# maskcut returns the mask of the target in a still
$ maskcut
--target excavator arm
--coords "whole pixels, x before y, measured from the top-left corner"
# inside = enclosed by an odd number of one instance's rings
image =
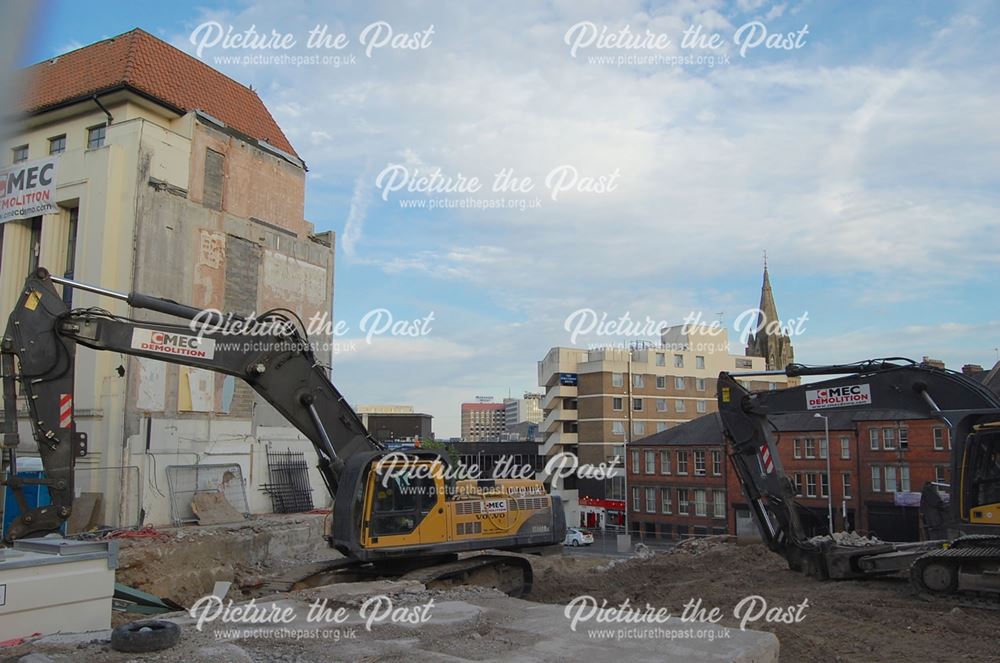
[[[76,345],[210,370],[243,379],[313,443],[319,457],[318,468],[331,495],[335,496],[346,457],[382,448],[328,378],[328,368],[319,363],[300,323],[291,311],[272,311],[250,321],[237,315],[223,316],[148,295],[119,293],[52,276],[41,268],[27,278],[3,338],[0,362],[3,372],[4,416],[3,455],[10,477],[0,479],[11,485],[22,514],[10,525],[8,540],[55,532],[70,515],[74,495],[73,470],[76,458],[86,453],[86,436],[77,432],[73,412],[74,359]],[[113,315],[102,308],[69,309],[55,287],[56,283],[127,301],[131,306],[190,321],[186,324],[138,321]],[[17,385],[26,405],[45,473],[42,479],[17,478]],[[40,482],[49,488],[51,505],[28,509],[23,496],[23,485]]]
[[[1000,410],[1000,399],[984,386],[958,373],[899,358],[888,358],[851,364],[814,367],[791,364],[784,370],[732,374],[725,372],[720,374],[717,385],[719,421],[730,448],[730,459],[761,535],[769,548],[785,557],[791,568],[822,577],[836,570],[828,549],[821,549],[806,536],[795,502],[796,488],[784,472],[770,417],[784,414],[869,409],[888,409],[906,412],[920,418],[938,418],[952,428],[954,440],[960,440],[979,420],[994,418]],[[790,377],[837,375],[830,379],[783,389],[751,392],[739,380],[759,375],[783,375]],[[837,577],[850,577],[858,568],[848,564]]]

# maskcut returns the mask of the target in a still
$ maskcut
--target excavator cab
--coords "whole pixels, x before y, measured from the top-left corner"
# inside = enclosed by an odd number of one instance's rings
[[[964,444],[964,452],[960,458],[959,497],[961,501],[959,507],[961,519],[973,526],[980,525],[1000,528],[1000,420],[975,426]]]

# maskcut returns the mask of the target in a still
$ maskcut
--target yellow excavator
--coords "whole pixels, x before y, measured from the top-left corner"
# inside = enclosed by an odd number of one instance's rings
[[[886,358],[850,364],[811,367],[793,363],[783,370],[743,373],[721,373],[717,385],[719,416],[733,467],[761,536],[770,549],[786,558],[790,568],[820,579],[840,579],[908,573],[911,583],[922,596],[950,596],[980,607],[1000,608],[1000,397],[982,384],[962,374],[904,358]],[[952,444],[952,486],[930,483],[922,489],[920,510],[925,541],[901,543],[877,542],[863,546],[839,544],[835,537],[808,537],[802,524],[803,514],[795,499],[797,489],[783,469],[770,417],[792,413],[865,410],[876,408],[905,412],[916,418],[937,419],[950,428]],[[748,376],[777,374],[790,377],[837,376],[829,379],[779,390],[750,392],[739,381]]]
[[[275,309],[252,320],[206,311],[142,293],[121,293],[51,275],[41,268],[27,277],[15,310],[11,312],[0,350],[4,398],[3,463],[0,484],[10,485],[21,512],[8,529],[7,541],[58,532],[73,509],[75,460],[87,453],[86,435],[77,431],[72,411],[75,357],[77,345],[215,371],[243,379],[315,445],[319,471],[333,500],[332,526],[327,531],[328,542],[345,557],[326,571],[360,575],[413,577],[425,581],[460,581],[471,576],[490,578],[490,584],[514,596],[530,592],[532,573],[527,559],[502,552],[538,553],[562,544],[566,528],[564,510],[559,497],[549,495],[542,483],[534,480],[468,478],[442,454],[426,450],[389,452],[367,432],[362,422],[328,378],[328,369],[317,360],[301,321],[291,310]],[[128,302],[133,309],[144,309],[189,321],[178,324],[140,321],[119,316],[99,308],[68,308],[57,289],[57,285]],[[17,477],[18,397],[26,402],[45,476],[39,479]],[[52,503],[29,509],[22,491],[27,484],[47,486]]]

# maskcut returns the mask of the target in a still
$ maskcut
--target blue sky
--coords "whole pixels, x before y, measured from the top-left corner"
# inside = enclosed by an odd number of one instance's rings
[[[353,330],[342,342],[357,346],[334,359],[335,381],[353,403],[406,402],[434,415],[437,434],[458,434],[458,404],[477,395],[535,390],[535,364],[551,346],[571,343],[564,321],[575,310],[679,322],[691,310],[731,322],[758,302],[762,251],[766,250],[780,315],[790,319],[808,313],[803,335],[794,339],[797,360],[809,363],[841,362],[886,355],[935,356],[957,369],[965,362],[993,365],[1000,339],[995,289],[1000,271],[997,249],[1000,156],[999,9],[991,2],[617,2],[558,1],[486,7],[468,3],[178,2],[162,4],[50,1],[21,60],[27,64],[138,26],[193,54],[192,31],[204,23],[293,34],[298,43],[287,55],[318,54],[302,45],[317,23],[348,36],[349,44],[335,54],[357,58],[344,66],[225,62],[217,58],[280,52],[206,46],[201,58],[258,91],[308,165],[307,216],[319,229],[338,232],[335,314]],[[487,190],[471,195],[393,191],[383,200],[377,176],[393,164],[411,174],[478,177]],[[576,24],[668,36],[674,44],[661,50],[581,47],[573,57],[566,32]],[[360,320],[373,309],[387,309],[396,321],[435,316],[424,337],[360,337]],[[434,29],[421,49],[377,49],[367,58],[359,34],[375,21],[386,21],[395,35]],[[733,35],[753,21],[773,35],[808,29],[797,49],[752,48],[741,58]],[[571,190],[552,201],[544,179],[559,166],[575,167],[579,178],[617,175],[613,191]],[[412,209],[401,200],[453,202],[466,198],[541,203],[536,209]],[[716,54],[719,65],[610,63],[596,58],[652,54],[672,56]],[[679,48],[682,32],[693,24],[726,40],[717,52]],[[529,194],[489,192],[492,176],[505,168],[537,185]],[[579,342],[628,341],[626,337],[590,337]]]

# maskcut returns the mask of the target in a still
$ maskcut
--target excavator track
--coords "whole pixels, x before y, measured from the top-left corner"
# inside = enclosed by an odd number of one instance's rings
[[[523,597],[530,593],[533,582],[533,572],[530,562],[525,558],[512,555],[484,554],[415,570],[402,576],[403,579],[417,580],[430,587],[462,585],[472,585],[490,587],[497,589],[513,597]]]
[[[971,535],[957,539],[947,548],[926,553],[913,562],[910,572],[910,580],[921,598],[935,602],[947,602],[964,606],[985,609],[1000,610],[1000,536],[986,535]]]
[[[349,559],[339,559],[306,564],[287,570],[280,576],[270,579],[263,585],[264,589],[273,592],[285,592],[343,582],[351,582],[381,578],[395,578],[418,581],[432,588],[465,585],[475,585],[495,588],[513,597],[523,597],[530,593],[533,581],[533,572],[529,561],[522,557],[500,554],[484,554],[458,559],[452,555],[436,559],[406,560],[409,564],[399,561],[391,565],[375,565],[362,563]]]

